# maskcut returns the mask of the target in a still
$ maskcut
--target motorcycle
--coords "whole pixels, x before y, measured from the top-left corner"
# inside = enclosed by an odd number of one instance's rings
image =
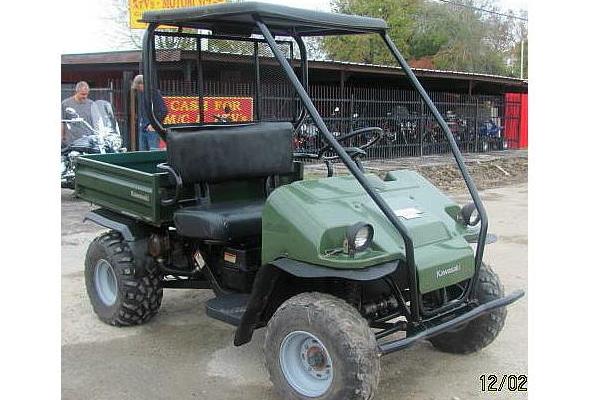
[[[417,121],[419,117],[418,113],[411,112],[404,106],[397,106],[391,111],[386,113],[386,120],[384,126],[384,131],[383,142],[389,144],[401,144],[418,143],[419,141],[418,126]]]
[[[318,128],[314,123],[310,117],[307,117],[300,127],[294,139],[294,147],[298,152],[303,153],[316,153],[319,139],[319,132]]]
[[[340,107],[336,106],[333,111],[330,115],[329,129],[334,137],[336,138],[340,136],[342,131],[343,131],[342,127],[341,112]]]
[[[310,154],[317,152],[321,144],[320,141],[319,129],[310,117],[307,116],[297,131],[293,140],[294,148],[296,152]],[[340,109],[337,105],[330,115],[330,119],[326,122],[332,134],[336,138],[340,136],[341,122]]]
[[[469,134],[469,125],[466,119],[459,116],[452,110],[448,110],[445,114],[444,119],[450,131],[454,137],[456,142],[459,143],[466,141],[472,140],[474,134]],[[447,141],[444,133],[439,125],[434,120],[429,120],[425,126],[423,141],[427,144],[433,144],[445,142]]]
[[[122,139],[119,127],[117,122],[111,105],[108,101],[102,100],[97,100],[92,105],[92,126],[85,120],[71,107],[66,108],[65,113],[68,118],[60,121],[65,124],[66,129],[70,130],[77,124],[87,132],[87,135],[81,137],[61,148],[61,187],[64,188],[74,189],[75,165],[76,158],[85,154],[99,154],[125,152],[126,148],[122,147]]]
[[[508,147],[506,141],[502,137],[502,133],[503,127],[498,125],[493,119],[489,119],[481,124],[479,131],[479,135],[482,151],[506,149]]]

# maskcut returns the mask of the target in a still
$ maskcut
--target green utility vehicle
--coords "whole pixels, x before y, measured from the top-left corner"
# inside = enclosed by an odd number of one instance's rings
[[[77,158],[76,196],[100,206],[84,217],[110,230],[92,241],[85,260],[85,280],[92,307],[102,321],[117,326],[143,324],[159,312],[164,288],[212,289],[216,296],[205,304],[209,316],[236,326],[234,346],[248,344],[257,328],[267,327],[264,348],[267,368],[276,391],[285,399],[372,399],[380,377],[380,357],[425,339],[444,352],[471,353],[489,345],[501,331],[507,313],[504,307],[524,295],[522,290],[506,296],[497,275],[482,262],[485,244],[490,240],[486,212],[446,123],[387,34],[388,26],[382,19],[310,11],[269,4],[248,2],[146,12],[142,20],[149,24],[143,40],[144,102],[153,127],[167,143],[166,151],[88,155]],[[314,104],[308,93],[307,37],[352,34],[381,39],[444,132],[474,202],[460,207],[420,175],[408,170],[391,171],[383,178],[365,173],[360,160],[383,133],[379,126],[343,131],[334,137],[319,114],[328,112],[324,104]],[[294,154],[293,141],[309,116],[319,130],[320,148],[315,154]],[[184,111],[196,113],[190,122],[185,115],[159,121],[154,114],[157,89],[170,103],[187,104]],[[304,180],[302,162],[326,162],[329,173],[320,179]],[[349,176],[333,176],[332,162],[340,162],[350,170]],[[228,102],[232,105],[226,119],[213,110]]]

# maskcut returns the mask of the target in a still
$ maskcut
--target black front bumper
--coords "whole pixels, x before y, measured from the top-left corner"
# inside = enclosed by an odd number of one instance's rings
[[[410,335],[405,338],[380,344],[378,345],[380,354],[385,355],[408,347],[419,341],[435,336],[446,331],[452,330],[459,326],[479,317],[484,314],[488,313],[498,308],[506,306],[514,302],[525,295],[524,290],[518,290],[504,297],[478,306],[458,315],[451,319],[420,330],[415,333]]]

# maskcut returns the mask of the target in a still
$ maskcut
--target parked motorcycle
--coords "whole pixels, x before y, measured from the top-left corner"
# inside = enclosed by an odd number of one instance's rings
[[[294,146],[297,152],[306,153],[316,153],[318,149],[319,133],[319,129],[309,116],[303,122],[294,138]]]
[[[473,130],[469,131],[469,125],[466,119],[458,115],[452,110],[447,110],[444,116],[444,119],[450,131],[454,137],[456,142],[458,143],[466,141],[474,140],[474,134]],[[432,144],[446,142],[447,140],[444,133],[438,124],[433,120],[429,120],[425,126],[423,141],[427,144]]]
[[[61,148],[61,187],[74,189],[74,175],[75,159],[79,156],[85,154],[101,154],[108,153],[125,152],[126,148],[122,147],[122,139],[119,127],[117,122],[111,105],[108,101],[102,100],[96,100],[92,106],[92,125],[79,116],[77,112],[71,107],[66,108],[65,112],[68,119],[62,120],[68,130],[72,129],[77,124],[84,129],[88,134],[77,139],[66,146]]]
[[[489,119],[481,124],[479,131],[479,138],[481,145],[481,149],[482,151],[506,149],[508,147],[506,141],[502,137],[502,133],[503,127],[498,125],[493,119]]]
[[[298,129],[294,138],[294,148],[296,152],[310,154],[315,153],[319,150],[319,146],[323,143],[319,143],[319,129],[310,117],[306,117],[305,119]],[[330,114],[330,120],[326,122],[332,134],[336,138],[340,136],[341,128],[341,116],[340,107],[336,106]]]
[[[339,137],[344,130],[342,126],[342,116],[341,111],[339,106],[336,106],[330,115],[330,122],[328,125],[329,129],[335,138]]]
[[[403,106],[396,106],[391,112],[387,112],[386,117],[386,121],[384,125],[384,131],[383,142],[389,144],[402,144],[419,143],[418,122],[419,115],[409,111],[407,107]]]

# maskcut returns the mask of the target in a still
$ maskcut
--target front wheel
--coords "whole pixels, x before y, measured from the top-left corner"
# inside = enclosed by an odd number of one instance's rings
[[[281,305],[268,323],[264,347],[266,365],[275,390],[285,400],[305,400],[309,399],[330,400],[363,400],[372,399],[379,381],[380,365],[376,340],[366,321],[355,308],[339,298],[324,293],[303,293],[289,299]]]
[[[459,329],[441,334],[430,339],[434,347],[444,352],[459,354],[469,354],[480,350],[493,342],[503,327],[507,313],[506,308],[502,307],[471,321]],[[486,303],[504,297],[504,289],[497,274],[488,266],[482,263],[475,295],[480,304]]]

